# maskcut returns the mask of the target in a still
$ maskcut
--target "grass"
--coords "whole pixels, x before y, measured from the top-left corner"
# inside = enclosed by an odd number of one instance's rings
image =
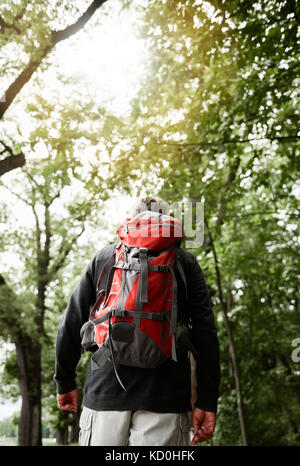
[[[16,438],[6,437],[0,437],[0,446],[16,446],[17,444],[17,440]]]

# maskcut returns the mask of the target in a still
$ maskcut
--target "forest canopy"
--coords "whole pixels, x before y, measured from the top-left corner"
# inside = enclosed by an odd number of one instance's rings
[[[203,205],[203,241],[189,249],[187,242],[182,245],[195,255],[203,271],[212,301],[220,344],[222,374],[216,432],[207,445],[300,445],[300,359],[297,352],[300,340],[299,279],[299,57],[299,5],[293,0],[224,1],[220,0],[93,0],[60,1],[2,0],[0,7],[0,223],[0,334],[2,367],[0,390],[2,400],[16,401],[21,396],[22,407],[18,417],[18,441],[20,445],[41,445],[46,423],[55,431],[58,444],[76,443],[79,416],[58,411],[53,379],[55,358],[54,349],[57,329],[71,293],[88,261],[106,244],[114,241],[116,226],[139,195],[156,194],[169,204],[188,203],[193,207],[194,228],[198,227],[197,205]],[[78,369],[78,386],[82,395],[87,359],[85,354]]]

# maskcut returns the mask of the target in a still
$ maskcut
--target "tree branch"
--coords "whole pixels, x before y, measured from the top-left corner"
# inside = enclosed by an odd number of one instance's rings
[[[60,31],[51,31],[49,43],[46,46],[42,45],[35,50],[30,59],[28,64],[15,80],[8,88],[5,93],[6,98],[4,102],[0,102],[0,120],[15,98],[29,80],[47,54],[54,48],[56,44],[64,40],[77,33],[81,29],[83,28],[98,8],[104,4],[107,0],[94,0],[80,18],[73,24]]]
[[[50,276],[54,275],[61,268],[62,268],[69,253],[71,252],[73,244],[75,243],[80,236],[84,233],[85,229],[85,225],[83,224],[82,228],[78,234],[64,247],[62,242],[58,256],[60,256],[59,260],[54,264],[52,266],[49,272]]]
[[[224,144],[224,145],[228,144],[232,144],[236,143],[241,144],[248,143],[254,141],[260,141],[267,140],[271,141],[276,140],[280,141],[291,140],[299,140],[300,136],[296,135],[292,135],[288,136],[276,136],[272,137],[254,138],[245,139],[227,140],[212,142],[205,141],[194,143],[186,143],[164,142],[157,142],[158,145],[184,146],[216,146]]]
[[[5,30],[6,29],[12,29],[19,34],[21,32],[19,28],[14,24],[7,23],[1,16],[0,19],[0,30],[2,34]]]
[[[28,0],[26,2],[25,0],[18,14],[14,17],[13,22],[14,23],[7,23],[1,16],[0,19],[0,31],[4,33],[5,29],[12,29],[19,34],[21,34],[21,30],[16,26],[16,22],[22,18],[29,2]]]
[[[4,174],[14,169],[21,167],[25,164],[25,157],[23,153],[24,152],[17,153],[19,154],[14,154],[12,149],[6,144],[2,141],[0,141],[0,144],[5,148],[0,151],[0,155],[1,155],[6,152],[10,154],[9,156],[1,160],[0,161],[0,177]]]
[[[274,210],[276,211],[263,211],[251,212],[245,213],[231,214],[228,212],[226,213],[226,217],[244,217],[258,215],[263,215],[278,214],[278,211]],[[296,217],[296,218],[300,217],[300,214],[289,213],[285,214],[289,217]]]
[[[237,172],[239,168],[241,162],[240,157],[237,157],[233,164],[230,166],[227,180],[222,193],[220,197],[220,202],[218,211],[218,215],[216,225],[217,231],[219,230],[220,226],[224,223],[223,218],[223,214],[226,203],[226,197],[227,191],[231,188],[232,184],[236,178]]]
[[[25,199],[20,195],[12,190],[12,189],[2,182],[1,181],[1,185],[6,189],[12,194],[18,198],[18,199],[26,204],[32,208],[33,208],[33,204],[29,202],[29,201]]]
[[[53,46],[59,42],[68,38],[72,35],[76,34],[80,30],[81,30],[93,15],[98,8],[104,4],[108,0],[94,0],[91,5],[90,5],[82,16],[73,24],[67,27],[63,30],[57,31],[51,31],[51,34]]]
[[[32,187],[33,191],[35,190],[34,185],[37,188],[41,187],[40,186],[36,180],[34,178],[30,172],[25,168],[23,170],[29,179],[29,181]]]

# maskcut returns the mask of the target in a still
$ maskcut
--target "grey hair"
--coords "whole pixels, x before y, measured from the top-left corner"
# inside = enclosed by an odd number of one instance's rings
[[[159,213],[165,215],[167,214],[167,204],[162,199],[152,196],[147,196],[145,197],[140,199],[134,207],[133,206],[132,212],[132,216],[138,215],[139,214],[144,211],[150,211]]]

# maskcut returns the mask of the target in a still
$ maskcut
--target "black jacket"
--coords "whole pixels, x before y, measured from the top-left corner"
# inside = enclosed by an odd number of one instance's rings
[[[159,412],[183,412],[191,410],[191,383],[190,362],[187,352],[177,349],[177,363],[171,360],[154,369],[148,369],[117,365],[118,373],[126,388],[126,393],[116,379],[112,363],[108,360],[103,367],[99,368],[90,360],[86,377],[83,402],[84,406],[96,410],[149,410]],[[218,389],[220,380],[219,346],[212,307],[203,274],[194,255],[178,248],[178,253],[185,273],[187,284],[187,298],[182,280],[177,272],[178,286],[178,318],[184,317],[192,323],[192,341],[198,352],[196,359],[197,399],[195,406],[208,411],[217,412]],[[101,269],[112,252],[114,245],[109,245],[100,250],[88,265],[72,295],[58,330],[56,346],[56,369],[54,379],[57,385],[57,392],[61,394],[66,393],[76,388],[76,368],[81,355],[80,329],[89,318],[89,309],[95,300],[97,283]]]

